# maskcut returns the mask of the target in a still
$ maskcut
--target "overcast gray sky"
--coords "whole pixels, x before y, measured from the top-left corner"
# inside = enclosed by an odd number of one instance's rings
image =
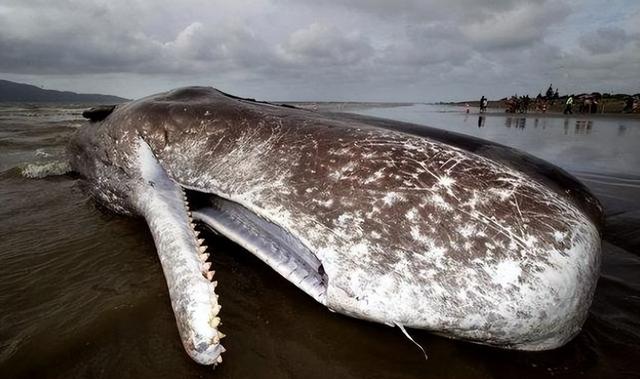
[[[636,0],[386,0],[220,0],[110,0],[106,1],[60,0],[0,0],[0,78],[31,83],[48,88],[112,94],[134,98],[185,85],[210,85],[237,95],[270,100],[428,101],[473,99],[485,95],[496,98],[515,93],[537,94],[552,82],[562,93],[587,91],[640,92],[640,1]]]

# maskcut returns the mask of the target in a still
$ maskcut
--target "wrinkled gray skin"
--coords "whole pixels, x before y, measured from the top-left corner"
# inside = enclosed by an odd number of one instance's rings
[[[374,122],[341,115],[327,115],[231,97],[211,88],[191,87],[160,94],[118,106],[110,115],[79,130],[69,147],[73,168],[85,178],[95,199],[117,213],[143,216],[150,226],[167,282],[181,338],[188,353],[200,364],[215,364],[221,361],[218,303],[210,260],[194,230],[191,216],[249,250],[302,290],[333,311],[385,324],[427,329],[445,336],[513,349],[536,350],[558,348],[578,333],[585,320],[599,273],[601,240],[597,227],[599,204],[585,191],[562,187],[535,173],[516,170],[505,161],[496,160],[456,147],[442,140],[381,128]],[[207,204],[190,208],[183,191],[203,194]]]

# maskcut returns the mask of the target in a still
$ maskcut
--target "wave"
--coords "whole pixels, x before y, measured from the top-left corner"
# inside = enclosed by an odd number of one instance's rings
[[[63,175],[71,171],[71,167],[69,161],[51,161],[53,162],[41,163],[30,163],[20,168],[20,173],[23,177],[33,179],[39,179],[51,176],[56,176]]]

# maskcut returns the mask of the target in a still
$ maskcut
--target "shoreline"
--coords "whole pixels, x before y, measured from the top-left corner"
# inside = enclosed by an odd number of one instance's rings
[[[415,105],[417,103],[405,102],[368,102],[346,101],[342,102],[338,101],[319,101],[315,102],[311,101],[276,101],[271,103],[273,103],[290,105],[298,108],[317,111],[345,111],[374,108],[391,108],[409,106]]]
[[[516,113],[510,113],[496,109],[489,109],[487,112],[481,113],[477,110],[466,113],[464,109],[459,112],[464,115],[487,116],[497,116],[515,118],[565,118],[569,119],[574,118],[583,119],[602,118],[617,119],[615,118],[624,119],[640,119],[640,113],[582,113],[564,114],[561,112],[554,112],[556,111],[542,113],[540,112]]]

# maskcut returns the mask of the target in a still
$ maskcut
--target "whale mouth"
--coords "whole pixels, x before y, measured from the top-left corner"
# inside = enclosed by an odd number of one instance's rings
[[[142,177],[132,198],[138,213],[144,217],[150,229],[164,274],[179,333],[185,350],[196,362],[206,365],[216,365],[222,362],[221,355],[225,350],[220,341],[225,335],[218,329],[221,324],[219,297],[216,293],[217,281],[213,280],[215,273],[211,252],[215,252],[215,245],[208,249],[193,222],[199,222],[251,252],[288,280],[322,304],[325,304],[328,280],[323,267],[316,255],[289,232],[237,203],[208,192],[183,185],[170,177],[147,143],[141,137],[138,141],[137,162]]]
[[[285,229],[258,215],[241,205],[214,194],[185,189],[188,198],[193,219],[214,232],[230,240],[251,253],[264,262],[286,279],[302,290],[321,304],[325,304],[327,285],[329,279],[321,262],[313,252],[308,248],[296,237]]]

